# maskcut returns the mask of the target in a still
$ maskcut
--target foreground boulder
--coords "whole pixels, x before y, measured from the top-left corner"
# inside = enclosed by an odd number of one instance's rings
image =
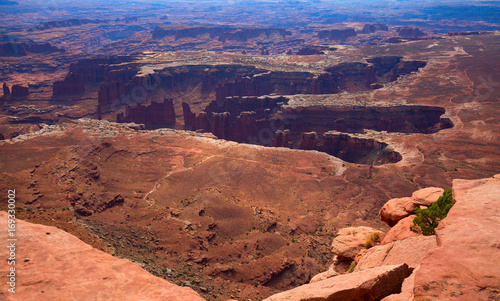
[[[116,258],[108,254],[93,248],[72,235],[56,228],[16,220],[16,234],[15,263],[16,285],[15,294],[7,291],[8,287],[4,283],[0,290],[0,300],[158,300],[199,301],[204,300],[192,289],[179,287],[163,279],[154,276],[128,260]],[[7,229],[7,213],[0,210],[0,225],[1,229]],[[0,273],[5,276],[10,273],[9,269],[13,265],[1,264]],[[3,247],[0,252],[2,258],[9,258],[8,249]],[[7,231],[1,231],[0,236],[1,241],[7,242]]]
[[[426,187],[428,188],[421,189],[414,192],[413,192],[412,196],[413,200],[413,203],[418,206],[429,206],[431,205],[438,200],[439,197],[443,195],[444,190],[443,188],[431,187]]]
[[[406,197],[404,198],[397,198],[389,200],[382,208],[379,213],[381,220],[387,223],[392,228],[397,222],[406,217],[414,213],[415,206],[413,203],[413,197]]]
[[[431,250],[437,247],[435,236],[419,236],[405,239],[400,241],[396,241],[389,244],[374,247],[366,251],[363,257],[361,258],[356,266],[355,271],[360,271],[375,267],[386,265],[395,265],[404,263],[413,269],[419,266],[422,260],[429,250]]]
[[[452,299],[463,300],[500,300],[500,206],[500,174],[493,178],[477,180],[453,180],[453,195],[455,204],[436,229],[436,234],[440,246],[429,252],[423,260],[415,276],[415,300],[448,300]]]
[[[402,265],[384,266],[366,270],[359,272],[342,275],[314,283],[301,286],[294,289],[277,294],[265,299],[265,301],[276,301],[280,300],[295,301],[303,301],[312,300],[317,301],[326,300],[330,301],[369,300],[378,300],[392,294],[399,293],[404,279],[411,274],[411,270],[407,265],[403,264]]]
[[[383,246],[384,245],[395,241],[402,240],[412,237],[418,236],[419,234],[411,230],[411,226],[413,225],[413,221],[416,215],[411,215],[401,220],[393,227],[387,232],[382,241]]]
[[[344,228],[339,230],[335,238],[332,243],[331,247],[332,253],[338,256],[340,261],[343,259],[348,260],[353,260],[360,251],[367,248],[367,241],[374,233],[378,233],[379,239],[384,233],[378,230],[368,227],[350,227],[348,228]]]

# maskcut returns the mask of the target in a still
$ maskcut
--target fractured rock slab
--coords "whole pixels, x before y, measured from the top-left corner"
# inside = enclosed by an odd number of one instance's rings
[[[399,293],[404,279],[411,274],[411,269],[405,264],[400,265],[384,266],[353,273],[342,275],[314,283],[301,286],[294,289],[276,294],[264,300],[267,301],[276,301],[280,300],[295,301],[324,301],[374,300],[378,300],[394,293]]]

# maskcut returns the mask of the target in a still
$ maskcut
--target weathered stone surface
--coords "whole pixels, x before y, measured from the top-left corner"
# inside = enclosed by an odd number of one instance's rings
[[[411,268],[416,268],[420,263],[429,250],[434,249],[437,245],[436,240],[434,236],[420,236],[416,237],[412,237],[399,241],[392,242],[392,243],[380,246],[376,246],[368,250],[365,254],[359,261],[354,271],[360,271],[379,266],[388,265],[393,265],[405,263]]]
[[[379,300],[384,297],[400,291],[401,286],[405,278],[411,274],[411,270],[405,264],[393,266],[383,266],[359,272],[342,275],[314,283],[301,286],[294,289],[277,294],[265,299],[267,301],[288,300],[286,301],[299,301],[313,300],[317,301],[324,300],[332,301],[365,300]]]
[[[499,226],[500,220],[500,174],[493,178],[477,180],[453,180],[453,192],[455,204],[436,229],[436,233],[439,243],[439,247],[429,252],[423,260],[420,268],[415,276],[415,300],[426,300],[433,299],[448,300],[452,299],[463,300],[500,300],[500,258],[499,254],[500,244]]]
[[[16,286],[15,295],[7,291],[6,284],[1,286],[0,295],[0,300],[153,300],[193,300],[203,300],[196,292],[189,288],[182,288],[150,274],[135,264],[127,260],[117,258],[93,248],[73,236],[57,228],[28,223],[21,220],[16,220],[16,269]],[[7,229],[7,212],[0,211],[1,229]],[[1,275],[8,275],[10,266],[2,263],[0,269]],[[8,249],[4,247],[0,251],[1,258],[8,258]],[[1,231],[0,240],[7,242],[7,231]]]
[[[390,229],[382,240],[382,246],[391,242],[401,240],[419,235],[419,234],[411,230],[411,226],[413,225],[413,221],[416,215],[411,215],[399,221],[395,226]]]
[[[406,197],[404,198],[397,198],[389,200],[382,208],[379,213],[381,220],[385,222],[392,227],[397,224],[397,222],[413,213],[415,207],[413,203],[413,199],[410,197]]]
[[[413,203],[416,205],[430,206],[431,205],[438,200],[439,197],[443,195],[444,189],[435,187],[426,187],[428,188],[421,189],[416,191],[412,193]]]
[[[362,250],[366,248],[365,243],[372,233],[376,233],[383,234],[383,232],[369,227],[350,227],[346,228],[340,229],[332,243],[331,246],[332,253],[339,256],[339,259],[345,258],[346,259],[354,259],[358,253]]]
[[[381,300],[384,301],[410,301],[414,299],[414,295],[413,290],[414,288],[415,274],[418,269],[417,267],[409,277],[404,280],[403,285],[402,283],[401,293],[397,294],[393,294],[388,296]]]
[[[340,275],[335,269],[333,264],[327,271],[321,273],[314,276],[310,281],[310,283],[314,283],[320,281],[326,280],[326,279]]]

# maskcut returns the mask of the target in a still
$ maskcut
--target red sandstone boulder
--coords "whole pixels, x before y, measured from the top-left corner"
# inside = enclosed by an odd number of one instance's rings
[[[366,244],[371,235],[378,232],[379,237],[384,233],[380,231],[369,227],[350,227],[348,228],[344,228],[339,230],[336,236],[331,245],[332,253],[338,256],[341,261],[342,259],[349,260],[353,260],[359,252],[367,248]]]
[[[419,235],[420,234],[411,230],[411,226],[413,225],[413,221],[416,215],[411,215],[401,220],[393,227],[389,230],[385,236],[382,241],[382,246],[391,242],[401,240]]]
[[[411,237],[400,241],[396,241],[382,246],[376,246],[368,250],[359,261],[354,271],[360,271],[379,266],[388,265],[393,265],[405,263],[411,268],[415,268],[420,265],[422,260],[429,250],[434,249],[437,245],[435,236],[420,236],[416,237]]]
[[[16,245],[15,252],[16,262],[15,266],[16,282],[15,294],[8,292],[5,283],[0,288],[0,300],[163,300],[196,301],[204,300],[192,289],[179,287],[163,279],[154,276],[128,260],[116,258],[108,254],[93,248],[70,234],[56,228],[16,220]],[[0,211],[0,224],[2,229],[7,229],[7,212]],[[9,274],[9,266],[4,262],[0,267],[0,273],[5,276]],[[0,251],[1,258],[9,258],[8,249],[4,246]],[[0,240],[7,242],[7,231],[0,231]]]
[[[265,301],[276,301],[280,300],[295,301],[302,301],[313,300],[318,301],[322,300],[326,301],[367,300],[378,300],[392,294],[400,291],[404,279],[410,275],[411,271],[406,264],[391,266],[384,266],[353,273],[342,275],[314,283],[301,286],[294,289],[277,294],[265,299]]]
[[[422,189],[416,191],[412,193],[413,203],[416,205],[430,206],[431,205],[438,200],[439,197],[443,195],[444,189],[440,188],[433,187],[430,187]]]
[[[449,212],[446,218],[442,220],[436,230],[436,235],[439,239],[440,246],[429,252],[422,262],[420,267],[415,276],[415,300],[498,300],[500,296],[500,234],[499,230],[500,218],[500,174],[493,178],[477,180],[453,180],[453,195],[455,203]]]
[[[413,202],[413,198],[409,197],[403,198],[397,198],[389,200],[382,208],[379,213],[381,220],[385,222],[392,227],[397,224],[397,222],[413,213],[415,208]]]

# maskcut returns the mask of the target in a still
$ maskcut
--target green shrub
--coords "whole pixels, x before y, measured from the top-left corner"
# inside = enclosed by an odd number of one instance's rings
[[[374,242],[380,242],[380,236],[379,232],[373,232],[370,236],[371,241]]]
[[[352,261],[350,266],[348,270],[347,269],[347,273],[352,273],[354,270],[356,266],[356,265],[355,261]]]
[[[373,243],[371,239],[369,238],[368,237],[365,241],[365,247],[368,249],[372,247],[373,247]]]
[[[413,225],[420,227],[423,235],[435,235],[435,229],[438,225],[441,220],[445,218],[450,210],[454,203],[452,196],[452,190],[450,189],[444,192],[435,203],[432,204],[429,208],[425,209],[416,208],[415,211],[416,215],[417,215],[413,221]]]

